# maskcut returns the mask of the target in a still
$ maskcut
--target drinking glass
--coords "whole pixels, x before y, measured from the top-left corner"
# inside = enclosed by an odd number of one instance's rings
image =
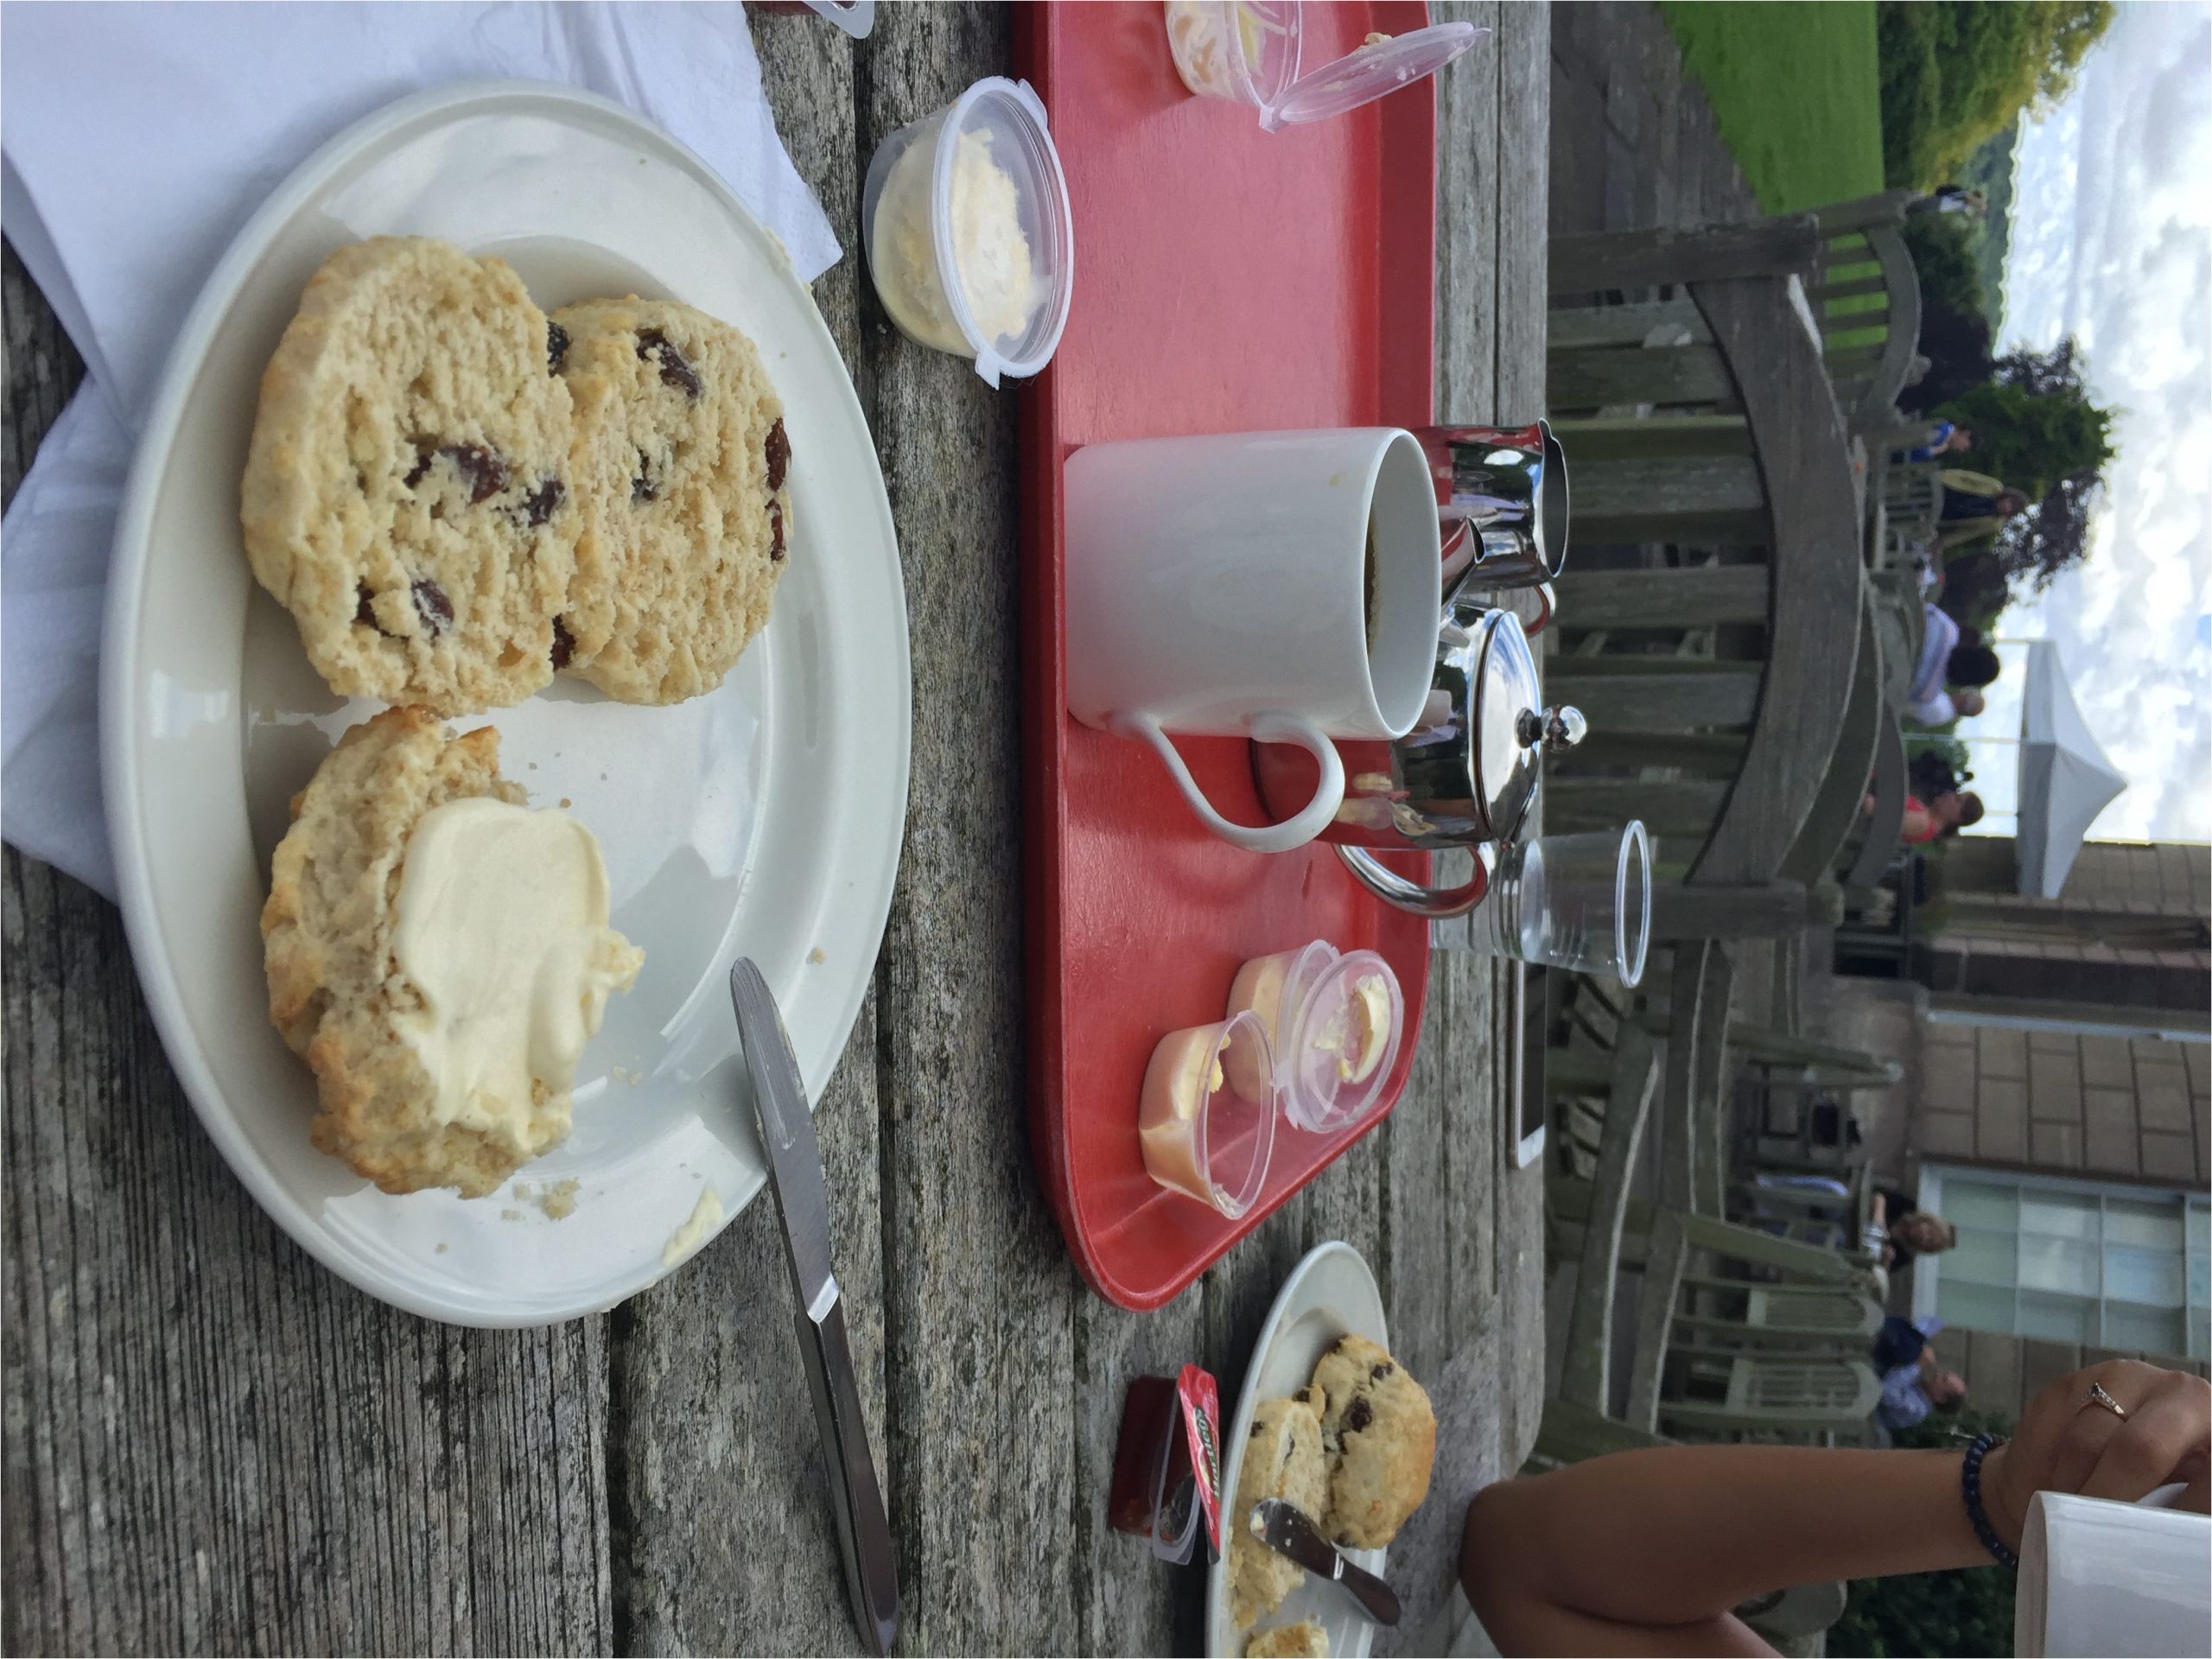
[[[1486,898],[1468,917],[1469,947],[1478,953],[1580,972],[1610,974],[1627,988],[1637,985],[1643,969],[1649,937],[1652,879],[1649,837],[1640,820],[1618,830],[1547,836],[1517,842],[1502,853]]]

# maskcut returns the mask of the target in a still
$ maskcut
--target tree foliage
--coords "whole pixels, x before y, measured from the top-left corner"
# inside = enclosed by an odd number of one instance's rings
[[[1990,379],[1940,406],[1940,416],[1974,428],[1975,447],[1962,464],[1998,477],[2032,499],[2055,488],[2063,479],[2101,473],[2112,457],[2111,412],[2093,403],[2081,378],[2076,343],[2069,339],[2048,353],[2020,349],[1997,359]]]
[[[1997,359],[1990,380],[1952,399],[1937,412],[1974,429],[1974,448],[1963,464],[1996,476],[2028,497],[2032,505],[1999,531],[1992,550],[2006,580],[2040,590],[2084,555],[2089,509],[2102,486],[2102,471],[2112,457],[2112,412],[2093,403],[2084,385],[2077,344],[2069,338],[2050,353],[2020,349]]]
[[[2044,110],[2069,87],[2083,56],[2110,23],[2114,10],[2107,0],[2023,0],[2023,3],[1990,4],[1967,0],[1882,0],[1878,19],[1885,172],[1891,185],[1930,188],[1992,135],[2002,130],[2022,112]]]
[[[1923,302],[1918,348],[1930,365],[1910,395],[1918,408],[1932,408],[1948,403],[1994,375],[1990,297],[1981,280],[1971,238],[1962,216],[1922,213],[1906,216],[1902,234],[1915,268]]]
[[[1986,1567],[1891,1577],[1853,1583],[1846,1611],[1827,1634],[1826,1652],[1840,1659],[1886,1659],[1886,1656],[1938,1654],[1958,1659],[2014,1653],[2014,1586],[2012,1576],[1992,1565]],[[1962,1447],[1958,1433],[1971,1437],[1986,1431],[2010,1433],[2012,1422],[1967,1408],[1948,1419],[1939,1415],[1916,1427],[1896,1432],[1895,1445],[1900,1448]]]

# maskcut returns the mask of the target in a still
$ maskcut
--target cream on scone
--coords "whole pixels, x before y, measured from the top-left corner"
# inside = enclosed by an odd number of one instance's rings
[[[575,1067],[612,994],[634,982],[643,956],[608,925],[608,887],[597,844],[587,829],[559,810],[529,811],[519,787],[498,777],[498,733],[486,727],[456,739],[425,710],[397,708],[349,730],[293,804],[294,823],[274,855],[271,893],[262,918],[272,1021],[317,1076],[321,1109],[309,1129],[315,1144],[390,1192],[453,1185],[467,1196],[482,1195],[568,1134]]]

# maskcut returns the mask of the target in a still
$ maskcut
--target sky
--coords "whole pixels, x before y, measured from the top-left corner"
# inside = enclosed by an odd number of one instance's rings
[[[2055,639],[2086,721],[2130,786],[2094,823],[2094,838],[2212,840],[2212,3],[2124,3],[2064,100],[2021,137],[2005,289],[2001,341],[2048,348],[2069,333],[2082,342],[2092,396],[2120,410],[2104,500],[2092,515],[2087,559],[2034,601],[2015,600],[2000,621],[2000,640]],[[1990,711],[1959,728],[1972,744],[1975,786],[1993,810],[1985,833],[2012,834],[2016,758],[2009,746],[1973,739],[2018,736],[2024,650],[1999,645],[2007,669],[1991,690]]]

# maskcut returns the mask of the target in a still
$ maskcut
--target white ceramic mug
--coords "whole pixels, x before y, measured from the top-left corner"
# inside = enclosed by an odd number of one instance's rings
[[[1065,630],[1068,709],[1083,723],[1145,741],[1157,752],[1196,814],[1217,836],[1249,851],[1284,851],[1312,841],[1331,822],[1342,802],[1345,775],[1332,738],[1395,740],[1413,727],[1429,689],[1439,637],[1440,547],[1433,492],[1421,447],[1408,431],[1377,428],[1160,439],[1086,446],[1066,461],[1065,498]],[[1169,733],[1296,743],[1316,756],[1321,777],[1311,802],[1285,821],[1256,827],[1230,822],[1205,798],[1172,742]],[[1372,616],[1367,588],[1370,522],[1373,524]]]
[[[2016,1594],[2015,1650],[2024,1656],[2202,1656],[2212,1636],[2212,1519],[2162,1506],[2183,1489],[2176,1484],[2134,1504],[2046,1491],[2032,1497],[2023,1533]]]

